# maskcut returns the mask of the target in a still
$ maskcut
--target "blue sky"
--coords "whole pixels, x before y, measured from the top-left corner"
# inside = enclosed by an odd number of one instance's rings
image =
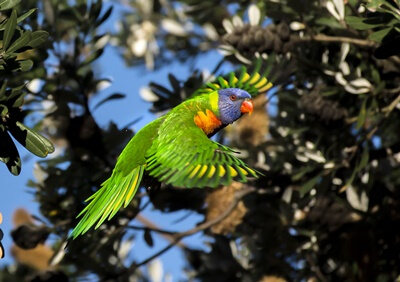
[[[151,80],[164,85],[169,85],[167,77],[170,72],[180,79],[186,79],[190,74],[193,63],[183,64],[176,62],[156,71],[150,72],[141,67],[127,68],[115,49],[108,45],[103,55],[98,61],[96,67],[101,77],[111,77],[114,82],[90,101],[92,108],[98,102],[111,94],[116,92],[127,94],[126,98],[107,103],[99,107],[94,113],[95,118],[101,127],[105,127],[113,120],[120,128],[139,117],[143,118],[132,127],[136,131],[155,118],[148,110],[151,105],[139,98],[139,88],[148,85]],[[10,232],[12,228],[12,214],[15,209],[22,207],[39,216],[38,204],[34,202],[33,189],[26,186],[27,181],[34,178],[32,174],[34,163],[40,159],[31,155],[23,147],[17,146],[23,160],[23,168],[20,176],[16,177],[10,174],[4,164],[0,164],[0,174],[2,178],[0,189],[0,211],[3,215],[3,222],[1,227],[6,235],[2,242],[6,251],[6,258],[2,260],[0,264],[11,263],[12,259],[9,250],[12,243],[10,236]],[[161,227],[170,230],[186,230],[192,228],[204,218],[194,214],[179,223],[173,223],[178,219],[184,216],[186,212],[181,212],[163,215],[161,212],[155,211],[150,207],[144,211],[143,215]],[[164,267],[164,273],[170,273],[175,281],[185,278],[182,269],[185,265],[183,255],[177,247],[160,256]],[[154,248],[148,248],[140,233],[130,253],[130,258],[140,261],[146,258],[167,244],[166,240],[154,235],[155,243]],[[221,58],[219,52],[214,51],[200,57],[194,64],[196,68],[212,70]],[[211,239],[198,234],[185,239],[183,242],[189,246],[205,248],[203,243]],[[105,28],[111,30],[114,22],[118,17],[118,11],[114,10],[113,14]],[[226,70],[230,70],[228,65],[224,65]],[[138,221],[132,224],[139,225]]]

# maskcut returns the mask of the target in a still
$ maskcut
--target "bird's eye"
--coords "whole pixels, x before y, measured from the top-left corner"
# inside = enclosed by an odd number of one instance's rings
[[[233,94],[231,96],[230,94],[230,99],[231,101],[235,101],[237,98],[237,96]]]

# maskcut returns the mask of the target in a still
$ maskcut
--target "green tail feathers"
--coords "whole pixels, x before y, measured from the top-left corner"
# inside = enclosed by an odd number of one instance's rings
[[[125,209],[131,201],[139,187],[143,175],[144,167],[143,165],[137,167],[128,174],[123,176],[121,172],[113,172],[112,176],[103,183],[101,188],[94,194],[85,201],[91,201],[78,216],[79,217],[84,216],[72,232],[70,236],[74,239],[78,236],[87,232],[94,224],[96,230],[106,219],[110,220],[123,205]]]

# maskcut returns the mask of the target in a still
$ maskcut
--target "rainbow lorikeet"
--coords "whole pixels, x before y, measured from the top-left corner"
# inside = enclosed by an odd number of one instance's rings
[[[84,216],[70,235],[74,238],[88,231],[94,224],[96,229],[107,219],[111,219],[122,206],[126,207],[131,201],[139,187],[144,173],[160,181],[178,187],[213,187],[230,184],[232,180],[246,182],[248,177],[257,177],[257,173],[234,155],[232,149],[208,139],[221,129],[237,120],[244,114],[252,112],[253,108],[251,97],[270,88],[272,84],[263,76],[256,71],[250,76],[243,67],[241,75],[237,78],[232,72],[228,81],[221,77],[214,83],[209,83],[195,92],[194,97],[181,103],[165,115],[154,120],[138,131],[126,146],[119,157],[111,176],[104,182],[99,190],[86,200],[90,202],[78,216]]]

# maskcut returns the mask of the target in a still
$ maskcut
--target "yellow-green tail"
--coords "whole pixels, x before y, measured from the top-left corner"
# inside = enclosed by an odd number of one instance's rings
[[[98,191],[86,200],[86,202],[91,201],[77,217],[83,216],[83,217],[72,232],[70,236],[74,239],[78,236],[85,233],[94,225],[96,230],[106,219],[110,220],[123,205],[125,209],[131,201],[136,192],[139,187],[145,166],[139,165],[128,174],[123,176],[121,172],[113,172],[112,176],[103,183]]]

